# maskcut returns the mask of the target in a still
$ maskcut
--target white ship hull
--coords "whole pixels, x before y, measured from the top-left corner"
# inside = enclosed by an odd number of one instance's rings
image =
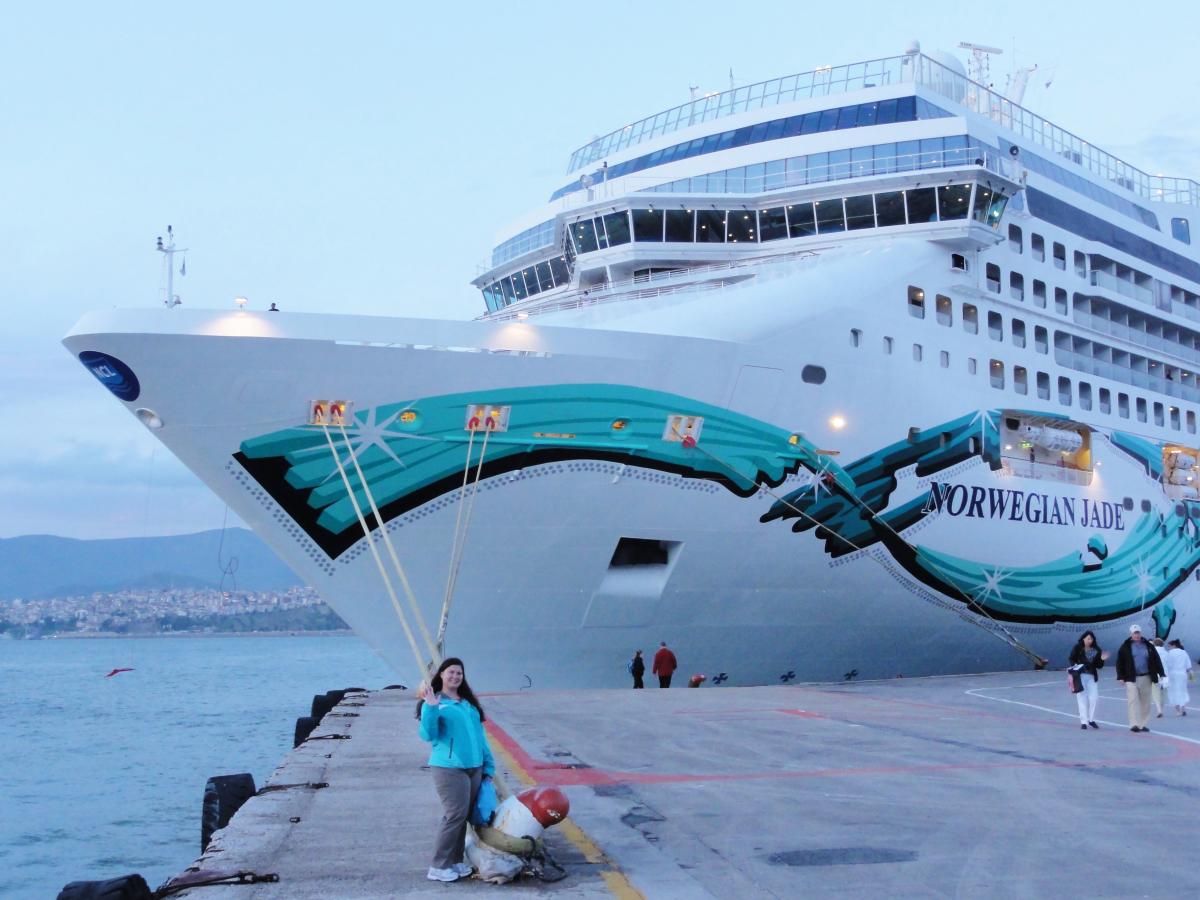
[[[83,319],[65,341],[70,351],[119,360],[136,376],[139,390],[122,404],[157,426],[160,439],[311,585],[402,677],[417,678],[417,664],[360,523],[330,531],[316,516],[316,495],[281,487],[288,464],[258,449],[268,434],[310,440],[309,465],[326,466],[319,490],[347,496],[326,441],[332,440],[353,481],[345,440],[375,464],[358,499],[368,519],[374,498],[427,623],[437,628],[457,530],[465,542],[450,611],[445,651],[468,659],[473,678],[493,689],[622,685],[631,652],[668,641],[682,662],[677,681],[698,672],[727,685],[891,677],[1029,667],[1014,641],[1059,664],[1084,627],[1114,650],[1132,621],[1188,642],[1200,639],[1195,573],[1200,560],[1195,524],[1105,423],[1074,418],[1090,434],[1093,468],[1087,481],[1018,460],[1001,448],[1004,411],[1062,413],[1031,395],[1016,402],[905,354],[866,354],[848,339],[850,327],[868,321],[872,343],[885,329],[902,349],[924,324],[890,312],[914,276],[932,292],[945,254],[920,241],[885,241],[825,254],[819,267],[800,260],[743,286],[642,300],[605,311],[607,330],[590,327],[586,308],[529,322],[461,322],[172,310],[101,313]],[[904,448],[914,430],[943,430],[965,449],[959,457],[881,463],[897,484],[875,511],[882,517],[913,507],[891,524],[864,518],[850,494],[868,499],[867,485],[812,473],[825,464],[842,473],[887,447]],[[473,404],[509,406],[507,432],[495,433],[468,517],[460,484],[475,474],[483,439],[465,430],[425,430],[442,399],[464,420]],[[621,538],[665,542],[666,562],[640,566],[613,565]],[[767,468],[739,483],[731,433],[751,428]],[[364,434],[402,408],[422,415],[407,432],[394,420],[385,434],[396,459],[367,455]],[[663,437],[670,414],[708,417],[694,449]],[[317,399],[350,404],[347,431],[306,424]],[[843,506],[832,537],[813,530],[805,495]],[[437,444],[450,457],[436,478],[417,474],[412,448]],[[638,433],[632,450],[609,427],[624,415]],[[394,585],[399,584],[378,529],[369,537]],[[551,397],[551,417],[530,426],[526,413]],[[801,375],[808,362],[819,362],[828,376],[818,385]],[[680,334],[678,310],[686,302],[689,334]],[[853,531],[859,551],[837,546]],[[754,490],[759,475],[782,483]],[[952,345],[957,365],[968,351]]]

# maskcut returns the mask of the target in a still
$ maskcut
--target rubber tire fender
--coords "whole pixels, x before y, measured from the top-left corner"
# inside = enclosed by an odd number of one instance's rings
[[[205,786],[202,805],[201,828],[201,854],[205,851],[214,832],[227,826],[234,815],[249,798],[255,795],[256,788],[253,776],[247,772],[233,775],[216,776],[209,778]]]
[[[57,895],[57,900],[152,900],[153,894],[144,878],[139,874],[134,874],[104,881],[79,881],[67,883]]]
[[[319,720],[310,716],[297,718],[295,726],[293,749],[299,747],[309,736],[319,723]]]

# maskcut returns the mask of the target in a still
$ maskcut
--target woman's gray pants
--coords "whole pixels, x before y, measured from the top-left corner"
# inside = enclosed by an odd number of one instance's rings
[[[463,861],[465,836],[470,811],[475,803],[482,779],[482,767],[466,769],[431,766],[435,786],[443,807],[443,815],[435,842],[432,866],[439,869],[445,869]]]

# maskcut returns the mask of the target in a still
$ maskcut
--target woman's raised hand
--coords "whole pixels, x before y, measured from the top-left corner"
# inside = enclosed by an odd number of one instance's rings
[[[1101,660],[1103,661],[1107,661],[1109,657],[1109,652],[1105,651],[1104,650],[1101,654]]]
[[[427,682],[423,681],[419,688],[419,695],[426,705],[437,706],[440,704],[440,699],[437,694],[433,691],[431,685]]]

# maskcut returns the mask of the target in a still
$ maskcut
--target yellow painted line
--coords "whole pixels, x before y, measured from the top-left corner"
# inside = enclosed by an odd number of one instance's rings
[[[558,826],[568,841],[580,851],[588,863],[601,866],[600,874],[605,884],[613,895],[621,900],[645,900],[644,895],[633,886],[619,868],[587,834],[568,817]],[[493,755],[526,786],[533,786],[534,780],[498,740],[492,748]],[[503,792],[507,792],[507,785],[502,784]]]

